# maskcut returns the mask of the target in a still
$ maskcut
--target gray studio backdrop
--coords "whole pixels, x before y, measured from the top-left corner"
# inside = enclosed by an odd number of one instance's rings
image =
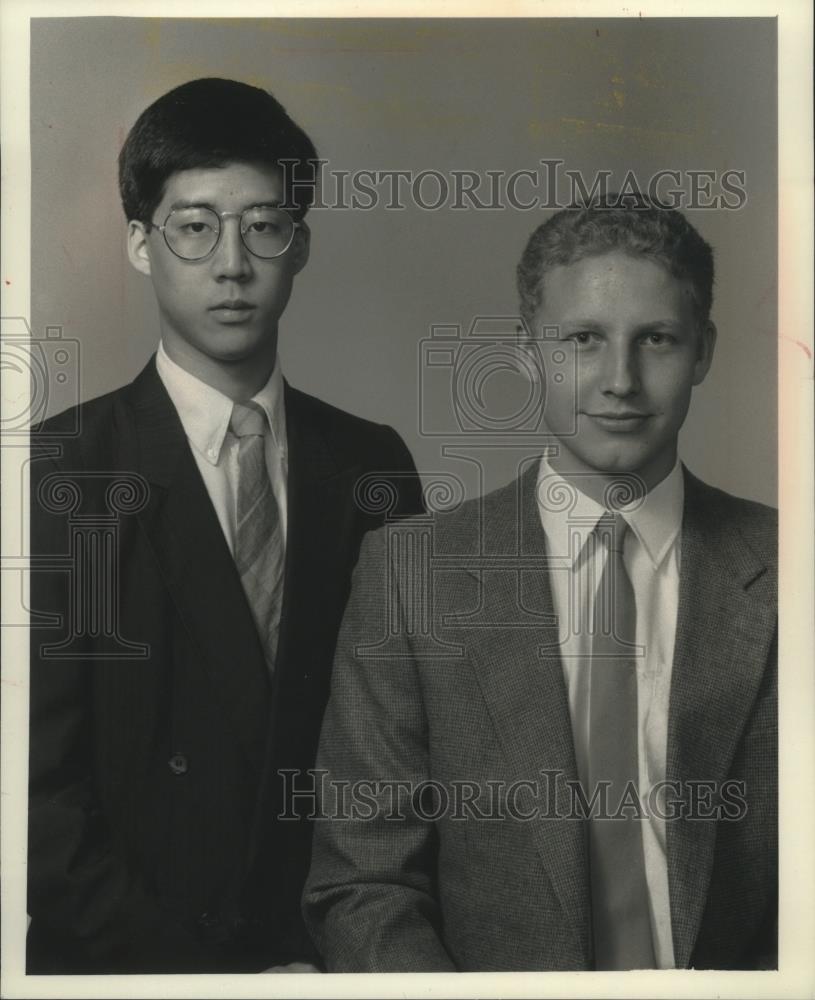
[[[125,222],[118,199],[115,159],[128,129],[145,106],[174,85],[202,76],[228,76],[270,89],[313,138],[330,171],[390,170],[471,171],[542,171],[541,159],[558,159],[590,180],[598,170],[610,170],[618,184],[630,169],[643,184],[658,171],[744,171],[745,203],[737,210],[691,210],[688,216],[715,248],[717,268],[715,315],[720,337],[713,371],[697,394],[683,437],[683,457],[696,474],[737,494],[776,503],[777,184],[776,163],[776,31],[772,19],[362,20],[238,20],[51,18],[31,21],[32,330],[78,343],[78,376],[50,396],[52,412],[74,394],[85,400],[130,380],[147,361],[157,342],[157,318],[148,281],[131,270],[125,255]],[[371,209],[316,209],[309,218],[313,234],[311,261],[298,279],[280,331],[284,372],[292,383],[358,414],[397,426],[425,474],[451,470],[473,488],[493,487],[512,476],[520,450],[458,431],[454,402],[455,364],[420,374],[422,342],[438,324],[468,328],[475,316],[511,317],[516,311],[514,270],[528,233],[548,215],[541,207],[455,210],[452,192],[437,211],[424,209],[403,193],[404,209],[389,209],[386,186]],[[485,381],[483,402],[503,419],[516,410],[527,383],[503,370]],[[450,453],[474,455],[480,445],[486,479],[471,482],[472,466]],[[516,187],[518,202],[553,196],[524,179]],[[441,199],[440,183],[429,177],[419,193],[425,205]],[[329,176],[326,204],[337,202],[337,183]]]

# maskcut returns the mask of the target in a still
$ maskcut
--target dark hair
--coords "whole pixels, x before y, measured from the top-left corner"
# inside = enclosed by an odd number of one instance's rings
[[[708,321],[713,299],[714,264],[712,248],[678,210],[661,207],[644,195],[627,193],[623,196],[610,194],[587,205],[577,205],[559,211],[535,230],[528,241],[517,269],[517,278],[521,315],[531,328],[532,318],[543,298],[545,273],[557,266],[572,264],[584,258],[618,250],[636,256],[645,256],[661,263],[677,279],[690,281],[694,300],[697,323],[704,324]]]
[[[307,162],[316,160],[317,155],[311,140],[288,115],[280,103],[266,91],[234,80],[207,78],[188,82],[165,94],[143,111],[132,128],[119,155],[119,182],[123,208],[127,218],[150,223],[171,174],[188,169],[220,167],[234,161],[279,167],[282,160],[289,161],[282,169],[285,185],[286,206],[293,206],[292,215],[299,219],[303,217],[314,199],[316,166]]]

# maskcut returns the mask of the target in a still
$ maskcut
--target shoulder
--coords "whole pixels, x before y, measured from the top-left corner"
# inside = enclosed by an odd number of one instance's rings
[[[759,502],[739,497],[701,481],[685,469],[686,510],[690,505],[708,520],[724,529],[737,532],[748,546],[759,556],[771,565],[777,562],[778,511],[774,508]]]
[[[336,429],[341,433],[360,433],[377,434],[388,426],[360,417],[285,383],[285,398],[287,411],[295,412],[299,417],[309,419],[326,427]]]
[[[49,455],[58,452],[62,463],[83,464],[96,461],[113,448],[128,387],[125,386],[62,411],[33,426],[30,433],[30,443],[33,456],[41,450]]]
[[[323,435],[337,454],[359,459],[367,453],[373,458],[379,458],[392,452],[406,453],[407,449],[398,433],[390,426],[365,419],[308,394],[286,383],[285,388],[285,400],[287,419],[292,417],[299,422],[309,425]]]
[[[529,485],[528,476],[524,475],[492,491],[467,499],[464,484],[455,475],[442,475],[435,478],[431,476],[425,485],[425,496],[429,512],[406,518],[387,530],[415,536],[414,546],[420,546],[419,538],[432,536],[432,542],[427,542],[435,556],[462,558],[461,567],[471,566],[470,559],[480,560],[486,554],[515,554]],[[384,546],[385,531],[380,530],[378,539],[372,540],[373,545]]]
[[[32,433],[72,435],[75,430],[100,423],[108,419],[117,403],[123,396],[127,387],[122,387],[64,410],[35,425],[32,429]]]

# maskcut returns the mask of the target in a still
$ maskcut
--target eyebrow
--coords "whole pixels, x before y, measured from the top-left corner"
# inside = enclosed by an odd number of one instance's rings
[[[669,331],[675,332],[683,328],[684,324],[676,320],[653,320],[641,324],[636,328],[638,331],[647,330],[663,329]]]
[[[218,214],[218,210],[211,202],[201,199],[200,200],[179,198],[172,202],[168,210],[173,211],[186,208],[206,208]],[[279,208],[281,203],[280,199],[276,200],[264,200],[250,203],[241,211],[244,211],[249,208],[262,207]]]
[[[674,319],[657,319],[653,320],[648,320],[635,326],[636,331],[660,329],[675,330],[681,327],[682,323]],[[567,318],[559,325],[563,328],[589,327],[598,328],[605,328],[607,324],[604,319],[596,317],[591,318]]]

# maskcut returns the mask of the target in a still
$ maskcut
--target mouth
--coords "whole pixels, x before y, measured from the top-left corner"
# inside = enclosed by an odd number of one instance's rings
[[[642,428],[651,415],[637,411],[616,412],[585,413],[585,415],[602,428],[613,433],[628,433],[636,431]]]
[[[210,307],[208,311],[212,313],[220,322],[231,323],[237,323],[245,321],[251,317],[256,307],[251,303],[247,301],[239,299],[225,300]]]

